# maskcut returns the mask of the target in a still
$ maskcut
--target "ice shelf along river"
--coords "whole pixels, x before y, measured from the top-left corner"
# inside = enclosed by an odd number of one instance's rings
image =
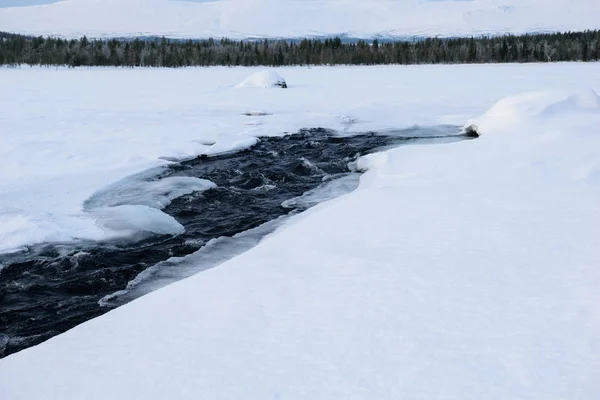
[[[455,126],[433,127],[342,136],[323,129],[312,129],[281,137],[263,138],[252,148],[237,152],[208,157],[200,156],[125,179],[96,194],[86,202],[85,208],[91,213],[109,210],[132,211],[127,208],[138,206],[160,208],[167,216],[165,234],[137,234],[129,238],[102,242],[49,243],[29,247],[19,252],[0,255],[0,358],[37,344],[159,287],[212,267],[250,248],[279,226],[286,217],[322,202],[354,190],[358,185],[360,174],[355,163],[359,156],[394,146],[418,143],[429,144],[466,139]],[[169,221],[183,229],[169,232]],[[118,221],[119,213],[111,216]]]

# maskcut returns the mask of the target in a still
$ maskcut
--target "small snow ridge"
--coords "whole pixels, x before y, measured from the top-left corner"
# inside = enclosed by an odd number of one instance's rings
[[[245,80],[234,87],[239,88],[246,88],[250,87],[257,88],[287,88],[287,84],[285,80],[276,72],[271,70],[266,70],[254,74],[245,79]]]

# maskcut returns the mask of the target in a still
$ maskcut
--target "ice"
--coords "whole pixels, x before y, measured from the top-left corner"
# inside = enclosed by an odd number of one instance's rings
[[[162,234],[176,234],[182,232],[183,227],[172,218],[160,211],[174,198],[197,191],[203,191],[216,186],[208,180],[188,177],[172,177],[150,182],[145,179],[156,174],[158,170],[151,170],[137,176],[114,183],[97,192],[82,205],[83,210],[72,214],[54,214],[50,209],[46,213],[21,207],[27,202],[34,202],[36,197],[43,199],[45,195],[51,198],[57,195],[53,193],[32,193],[31,198],[23,197],[20,208],[8,209],[0,209],[0,234],[3,239],[0,243],[0,253],[18,251],[31,244],[47,242],[62,242],[80,239],[102,240],[142,232],[152,232]],[[70,192],[62,194],[69,196]],[[147,210],[153,207],[157,210]],[[152,227],[153,222],[158,226]]]
[[[213,268],[255,246],[266,236],[270,234],[280,227],[288,220],[289,216],[284,216],[268,222],[256,228],[245,231],[230,237],[221,237],[210,241],[198,251],[187,257],[174,257],[144,270],[136,278],[129,282],[126,289],[107,296],[100,300],[100,305],[105,306],[121,305],[150,292],[204,270]],[[356,189],[359,183],[360,174],[352,173],[327,177],[324,183],[300,196],[281,203],[283,207],[303,210],[346,194]],[[264,185],[252,190],[267,191],[274,189],[275,185]]]
[[[239,135],[235,135],[222,133],[220,134],[217,142],[201,153],[201,154],[212,156],[220,155],[247,149],[255,145],[258,141],[257,137]]]
[[[84,238],[100,240],[104,237],[104,232],[96,226],[93,218],[85,215],[57,215],[50,213],[25,211],[21,209],[13,210],[0,210],[0,253],[7,253],[20,251],[30,244],[52,241],[57,242],[70,241],[75,239]]]
[[[148,181],[143,178],[157,171],[151,170],[142,174],[120,181],[105,188],[97,193],[85,202],[85,211],[97,220],[98,225],[119,235],[131,235],[141,232],[149,232],[159,234],[169,234],[173,235],[183,233],[185,228],[173,218],[159,210],[170,204],[173,199],[190,193],[204,191],[216,187],[214,183],[208,180],[191,177],[169,177],[152,181]],[[107,232],[108,236],[112,236],[112,232]]]
[[[283,216],[275,220],[270,221],[252,229],[237,234],[231,237],[222,237],[211,240],[197,252],[185,257],[173,257],[146,269],[129,282],[126,289],[117,292],[106,296],[99,301],[101,306],[117,306],[125,304],[141,296],[195,274],[215,267],[230,259],[239,255],[257,245],[260,241],[280,227],[288,220],[289,216]]]
[[[67,0],[44,6],[0,8],[0,25],[4,31],[32,34],[58,34],[69,37],[92,36],[143,36],[189,38],[209,37],[260,38],[331,36],[373,38],[407,38],[427,36],[477,36],[487,34],[521,33],[555,31],[571,31],[600,28],[599,22],[595,17],[600,11],[600,4],[593,0],[496,0],[474,1],[381,0],[375,1],[347,0],[318,0],[308,1],[286,0],[220,0],[198,3],[163,0]]]
[[[280,88],[284,87],[287,88],[287,84],[285,80],[276,72],[272,70],[266,70],[254,74],[250,76],[236,86],[236,88]]]
[[[87,200],[85,205],[87,210],[92,210],[99,207],[109,207],[123,205],[144,205],[152,208],[161,209],[170,204],[173,199],[194,192],[200,192],[217,186],[209,180],[190,177],[169,177],[153,181],[142,180],[138,181],[123,180],[95,194],[91,199]]]
[[[338,197],[341,195],[349,193],[358,187],[360,176],[360,174],[352,173],[337,177],[333,177],[323,183],[316,188],[308,191],[301,196],[284,201],[281,205],[286,208],[296,208],[305,209],[315,205]]]
[[[92,210],[90,214],[96,218],[100,226],[115,232],[119,235],[129,236],[141,232],[148,232],[158,234],[178,235],[184,232],[184,227],[172,217],[157,209],[143,205],[119,205],[121,206],[105,207]]]

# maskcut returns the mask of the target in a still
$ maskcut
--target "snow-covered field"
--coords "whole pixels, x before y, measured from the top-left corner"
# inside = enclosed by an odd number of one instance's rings
[[[157,0],[64,0],[52,4],[36,6],[0,8],[0,30],[31,34],[50,34],[70,37],[89,36],[136,36],[141,35],[179,37],[229,37],[236,38],[259,37],[294,37],[340,35],[355,37],[392,37],[474,35],[504,33],[523,33],[541,31],[567,31],[599,28],[600,3],[595,0],[371,0],[222,0],[200,2]]]
[[[325,127],[347,132],[402,128],[416,124],[462,124],[469,118],[482,113],[499,98],[520,91],[548,88],[583,90],[595,85],[599,64],[544,65],[388,67],[290,68],[278,70],[291,87],[287,89],[234,88],[247,77],[261,69],[227,68],[171,70],[135,69],[0,69],[0,86],[7,95],[0,97],[0,158],[4,162],[0,174],[0,252],[12,251],[28,244],[74,239],[101,239],[130,233],[134,229],[149,229],[141,215],[154,219],[156,230],[177,232],[181,227],[152,210],[136,209],[123,221],[124,216],[98,212],[103,204],[87,204],[95,210],[84,210],[83,204],[98,190],[127,176],[167,163],[167,159],[191,157],[197,154],[228,151],[253,144],[256,136],[277,135],[308,127]]]
[[[163,163],[165,157],[185,157],[204,151],[223,151],[251,143],[256,135],[274,135],[316,125],[354,133],[370,129],[396,129],[413,124],[476,124],[482,133],[479,139],[449,144],[407,146],[363,158],[358,165],[366,170],[356,191],[297,215],[251,250],[219,266],[152,293],[37,346],[0,360],[0,399],[240,399],[576,399],[598,399],[600,393],[600,138],[600,64],[291,68],[279,70],[290,89],[234,88],[255,69],[118,70],[112,69],[0,69],[1,112],[0,239],[4,251],[30,242],[78,236],[96,238],[109,234],[82,210],[82,203],[97,190],[126,176]]]

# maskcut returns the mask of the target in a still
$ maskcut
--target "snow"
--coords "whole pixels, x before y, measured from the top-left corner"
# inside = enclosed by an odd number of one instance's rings
[[[235,257],[215,267],[153,292],[40,345],[0,360],[0,399],[195,399],[200,397],[222,399],[501,399],[597,399],[600,393],[600,263],[600,111],[596,95],[600,88],[599,64],[572,64],[283,69],[282,73],[295,84],[288,90],[238,90],[231,86],[255,69],[123,70],[1,70],[1,87],[12,95],[2,97],[0,200],[3,220],[65,225],[64,236],[83,223],[82,203],[100,189],[132,174],[166,163],[164,157],[186,157],[204,151],[225,134],[247,139],[316,125],[344,130],[340,115],[353,118],[352,131],[397,129],[415,124],[477,124],[481,138],[453,143],[405,146],[360,159],[356,167],[364,171],[356,191],[324,203],[290,219],[254,247],[254,235],[230,243]],[[182,267],[191,275],[215,255],[210,249],[197,260],[165,265],[165,277]],[[260,109],[270,113],[261,126],[246,127],[244,111]],[[2,223],[2,242],[13,237]]]
[[[169,234],[174,235],[181,234],[185,231],[183,226],[172,217],[154,208],[143,205],[122,205],[97,209],[91,212],[92,216],[96,218],[100,226],[113,231],[123,232],[125,236],[141,232],[149,232],[157,234]]]
[[[548,91],[539,91],[516,95],[501,100],[482,116],[471,120],[466,124],[475,126],[480,134],[492,132],[516,129],[516,124],[521,129],[532,130],[534,131],[542,127],[550,130],[557,119],[570,118],[572,130],[578,131],[586,128],[600,113],[600,98],[593,89],[587,89],[574,94],[560,90]]]
[[[287,83],[277,72],[270,70],[266,70],[254,74],[250,76],[236,86],[236,88],[246,88],[250,87],[255,88],[273,88],[277,87],[281,88],[284,84],[287,89]],[[250,114],[256,114],[255,112]]]
[[[209,241],[198,251],[188,256],[182,257],[172,257],[146,269],[129,282],[125,289],[106,296],[100,300],[100,306],[119,306],[167,285],[198,273],[218,266],[229,259],[239,255],[257,245],[263,237],[273,232],[284,224],[288,217],[283,216],[252,229],[242,232],[231,237],[220,237]]]
[[[165,36],[182,38],[199,37],[225,37],[237,38],[260,37],[295,37],[340,35],[347,37],[382,37],[445,36],[580,30],[600,28],[600,23],[596,17],[600,11],[600,3],[594,0],[481,0],[474,1],[380,0],[369,1],[353,0],[221,0],[198,3],[162,0],[64,0],[53,4],[24,7],[0,8],[0,26],[2,30],[30,34],[51,34],[69,37],[90,36]]]
[[[90,213],[94,207],[117,205],[106,196],[103,204],[93,202],[103,193],[131,196],[141,189],[140,198],[127,200],[126,205],[152,205],[158,209],[165,201],[157,199],[152,186],[138,183],[151,179],[155,171],[144,171],[201,154],[213,155],[247,148],[256,143],[257,137],[296,132],[301,128],[322,127],[337,130],[342,134],[379,130],[387,134],[412,135],[411,131],[400,130],[415,125],[462,124],[474,116],[482,114],[498,99],[522,90],[542,90],[553,87],[560,91],[585,91],[596,82],[598,64],[449,66],[406,66],[311,68],[282,68],[274,71],[294,84],[287,90],[236,89],[235,85],[264,68],[160,69],[68,69],[25,68],[0,70],[0,88],[11,95],[0,97],[0,158],[4,164],[0,171],[0,253],[36,243],[82,239],[101,240],[129,233],[135,228],[111,224],[120,231],[111,230],[98,218],[106,214]],[[183,181],[180,190],[203,190],[191,181]],[[172,188],[157,188],[159,195],[168,193]],[[560,95],[557,100],[566,100],[568,96]],[[173,232],[180,230],[171,224]]]
[[[85,203],[88,210],[100,207],[127,205],[143,205],[157,209],[161,209],[170,204],[173,199],[194,192],[200,192],[217,186],[214,183],[204,179],[189,177],[168,177],[157,181],[133,180],[122,180],[116,184],[112,185],[97,193]]]
[[[146,232],[177,235],[184,232],[184,227],[172,217],[160,211],[176,198],[194,192],[200,192],[217,186],[208,180],[189,177],[170,177],[155,181],[147,181],[142,178],[157,171],[151,170],[137,176],[121,180],[97,192],[84,203],[84,211],[96,220],[96,224],[115,236],[129,236]]]
[[[281,206],[287,208],[296,208],[304,209],[335,198],[343,194],[349,193],[358,187],[359,179],[359,175],[352,173],[329,179],[314,189],[308,191],[302,195],[282,202]]]

